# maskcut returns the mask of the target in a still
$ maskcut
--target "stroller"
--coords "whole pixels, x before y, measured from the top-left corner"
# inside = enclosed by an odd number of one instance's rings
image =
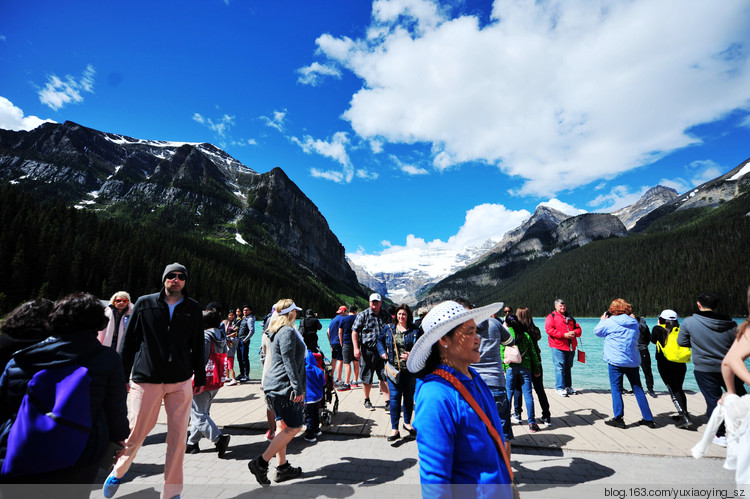
[[[322,353],[317,352],[312,355],[314,355],[320,367],[324,370],[325,374],[324,396],[319,405],[320,423],[325,426],[329,426],[332,421],[332,416],[338,412],[339,401],[338,396],[334,387],[333,374],[330,361],[323,356]],[[332,404],[331,409],[328,408],[328,404]]]

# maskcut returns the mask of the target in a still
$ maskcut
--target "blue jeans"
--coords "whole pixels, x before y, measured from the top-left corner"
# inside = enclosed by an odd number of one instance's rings
[[[402,397],[403,399],[403,420],[405,424],[411,424],[411,418],[414,406],[414,397],[416,377],[410,372],[404,369],[400,371],[399,382],[397,385],[387,378],[390,398],[390,416],[392,429],[397,430],[402,410]]]
[[[721,372],[709,372],[694,370],[694,376],[700,390],[705,400],[707,408],[706,415],[709,419],[726,387],[723,377]],[[743,382],[737,377],[735,377],[735,393],[740,396],[747,394]],[[717,436],[724,436],[726,433],[725,424],[722,422],[716,433]]]
[[[614,417],[619,418],[623,417],[624,413],[624,408],[622,396],[623,390],[623,376],[627,377],[632,389],[644,420],[649,421],[653,421],[653,417],[647,400],[640,381],[639,367],[620,367],[609,364],[609,372],[611,392],[612,396]]]
[[[527,415],[529,424],[535,423],[535,412],[533,395],[532,390],[532,374],[530,370],[519,365],[512,365],[506,372],[506,387],[520,386],[524,398],[526,402]],[[514,395],[519,397],[515,390],[510,389],[507,391],[509,404],[512,404],[512,399]],[[515,415],[520,418],[520,413]]]
[[[575,351],[565,351],[553,348],[551,349],[552,357],[555,369],[555,386],[556,390],[563,390],[566,388],[572,388],[571,372],[574,359]]]
[[[512,425],[510,421],[510,405],[508,396],[505,388],[502,388],[491,386],[489,388],[495,402],[502,425],[503,436],[506,442],[513,439]]]

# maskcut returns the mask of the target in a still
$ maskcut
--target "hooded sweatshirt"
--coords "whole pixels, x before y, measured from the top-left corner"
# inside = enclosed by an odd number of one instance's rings
[[[724,357],[735,340],[735,336],[737,324],[729,316],[711,311],[701,311],[685,319],[682,325],[676,342],[681,346],[692,348],[692,359],[695,370],[705,372],[721,372],[721,364]]]
[[[8,364],[0,380],[0,423],[2,427],[0,435],[0,467],[6,454],[8,434],[12,423],[16,417],[25,393],[27,384],[34,374],[43,369],[75,364],[87,367],[91,378],[90,393],[90,406],[92,417],[92,430],[85,448],[76,465],[81,467],[100,461],[110,441],[120,442],[129,436],[126,400],[127,396],[126,381],[120,357],[113,349],[101,345],[97,339],[97,330],[78,332],[50,338],[17,352]]]
[[[298,332],[290,326],[283,326],[277,331],[268,333],[270,344],[270,357],[267,353],[266,361],[271,363],[263,379],[263,389],[266,394],[279,397],[289,397],[301,395],[306,392],[306,372],[305,367],[306,347]]]

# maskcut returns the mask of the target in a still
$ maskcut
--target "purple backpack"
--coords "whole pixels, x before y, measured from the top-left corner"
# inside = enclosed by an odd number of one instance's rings
[[[87,368],[73,364],[65,366],[39,370],[29,382],[18,412],[9,432],[7,442],[7,451],[0,475],[21,475],[36,474],[60,470],[73,466],[81,456],[89,438],[92,427],[92,419],[90,405],[90,389],[91,379]]]

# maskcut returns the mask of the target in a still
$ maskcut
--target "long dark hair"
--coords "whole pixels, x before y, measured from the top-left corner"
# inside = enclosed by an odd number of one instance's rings
[[[743,323],[738,326],[736,336],[736,340],[740,340],[750,324],[750,287],[748,287],[747,297],[747,301],[748,315],[746,319]]]
[[[533,322],[532,315],[529,308],[525,307],[519,307],[516,312],[516,316],[518,321],[525,326],[527,331],[529,335],[533,341],[537,342],[541,340],[541,333],[539,329]]]
[[[413,318],[413,314],[411,308],[406,304],[402,304],[398,306],[394,315],[396,318],[396,323],[398,323],[397,317],[399,310],[405,310],[407,314],[407,322],[406,320],[407,329],[411,329],[414,325]]]

